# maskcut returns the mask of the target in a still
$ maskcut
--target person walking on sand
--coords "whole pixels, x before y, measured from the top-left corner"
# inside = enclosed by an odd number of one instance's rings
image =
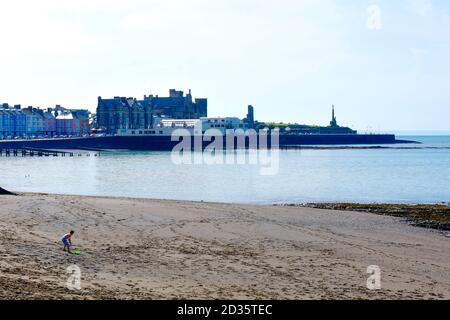
[[[68,253],[72,254],[72,251],[70,250],[70,246],[72,246],[72,243],[71,238],[75,232],[73,230],[63,236],[62,239],[63,245],[64,243],[64,249],[62,250],[66,251],[66,247],[68,252]]]

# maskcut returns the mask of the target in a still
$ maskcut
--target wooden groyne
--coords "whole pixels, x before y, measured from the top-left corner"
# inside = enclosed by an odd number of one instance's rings
[[[76,156],[80,157],[84,155],[87,156],[91,156],[91,153],[76,153],[72,151],[47,150],[46,149],[23,148],[25,149],[0,149],[0,157],[72,157]],[[94,156],[100,156],[100,153],[95,153]]]

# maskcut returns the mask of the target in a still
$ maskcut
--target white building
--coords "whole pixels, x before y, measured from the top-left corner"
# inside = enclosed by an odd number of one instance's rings
[[[221,133],[225,134],[227,130],[233,130],[242,129],[243,131],[250,129],[247,123],[238,118],[232,117],[220,118],[222,117],[212,118],[203,117],[199,119],[177,119],[155,118],[155,126],[151,129],[121,129],[117,131],[117,135],[171,135],[175,129],[185,129],[192,134],[202,134],[196,130],[200,125],[203,133],[211,129],[219,130]]]
[[[220,118],[222,117],[212,118],[203,117],[199,119],[160,119],[157,123],[157,127],[162,128],[170,127],[175,128],[192,128],[200,123],[201,123],[203,132],[209,129],[218,129],[222,131],[228,129],[247,129],[247,124],[240,119],[234,117],[230,117]]]
[[[199,119],[202,123],[202,127],[203,131],[205,131],[209,129],[219,129],[223,130],[232,129],[234,130],[239,129],[244,129],[242,130],[248,129],[247,124],[242,121],[241,119],[234,117],[227,117],[223,118],[219,117],[215,118],[210,118],[209,118],[204,117]]]

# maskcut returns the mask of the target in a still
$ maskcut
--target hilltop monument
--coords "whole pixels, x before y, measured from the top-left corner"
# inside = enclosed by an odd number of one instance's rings
[[[335,116],[335,108],[333,104],[332,107],[332,120],[330,122],[330,127],[334,127],[332,128],[338,127],[337,120]]]

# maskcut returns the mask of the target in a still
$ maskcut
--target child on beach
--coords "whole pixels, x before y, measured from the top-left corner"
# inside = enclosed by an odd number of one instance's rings
[[[66,247],[68,252],[68,253],[72,254],[71,249],[70,251],[70,246],[72,246],[71,237],[73,236],[74,232],[73,230],[63,236],[62,239],[63,245],[64,243],[64,249],[62,250],[66,251]]]

